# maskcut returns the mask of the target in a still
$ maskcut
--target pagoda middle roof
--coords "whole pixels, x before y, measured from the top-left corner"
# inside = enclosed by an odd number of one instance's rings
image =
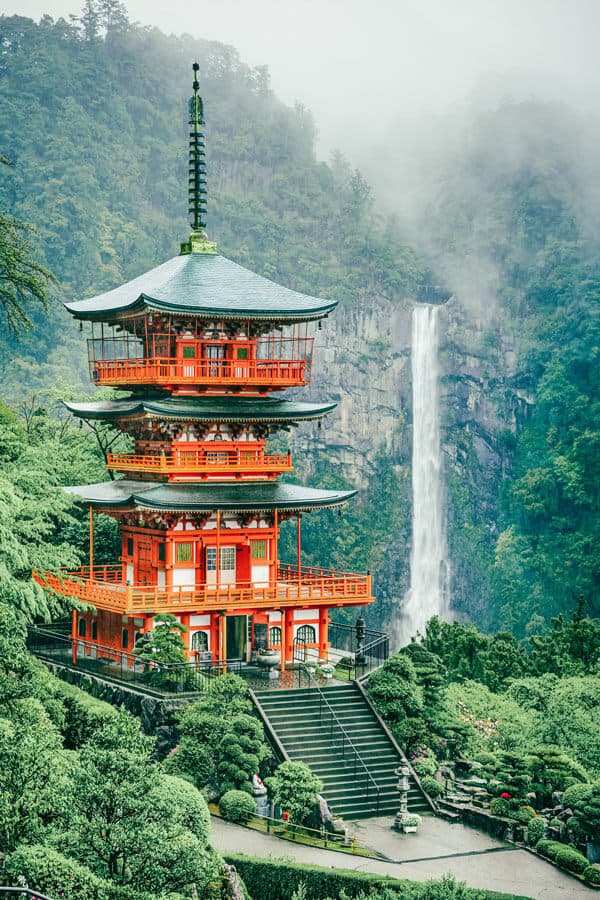
[[[249,270],[218,253],[191,253],[175,257],[126,283],[114,289],[86,300],[66,303],[64,307],[78,319],[101,321],[110,321],[145,310],[174,314],[193,315],[205,318],[271,320],[283,322],[294,322],[320,318],[335,308],[337,301],[329,301],[300,293],[282,286]]]
[[[157,418],[191,421],[224,422],[274,422],[285,423],[320,418],[335,408],[336,403],[324,403],[320,404],[272,398],[248,398],[224,396],[217,397],[146,399],[125,399],[84,403],[65,403],[66,407],[78,418],[109,421],[145,415]]]
[[[169,484],[121,479],[89,485],[66,487],[65,491],[77,495],[96,508],[125,508],[132,507],[160,511],[186,512],[191,511],[213,511],[217,510],[235,512],[266,511],[277,509],[281,511],[307,511],[319,508],[333,508],[343,505],[356,494],[357,490],[343,491],[322,490],[278,482],[264,482],[246,485],[210,484]]]

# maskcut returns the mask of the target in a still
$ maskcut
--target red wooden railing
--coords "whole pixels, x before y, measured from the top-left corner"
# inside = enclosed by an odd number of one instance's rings
[[[268,585],[259,585],[249,582],[221,586],[207,585],[200,587],[165,587],[127,585],[123,580],[122,566],[95,566],[90,574],[89,566],[74,571],[34,572],[33,576],[37,583],[58,593],[90,603],[99,608],[122,613],[177,611],[197,609],[230,610],[248,608],[277,608],[300,605],[305,606],[359,605],[371,602],[371,576],[345,573],[313,568],[282,565],[278,568],[277,581]]]

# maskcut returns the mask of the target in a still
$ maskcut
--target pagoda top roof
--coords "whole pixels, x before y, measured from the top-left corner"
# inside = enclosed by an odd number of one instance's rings
[[[143,274],[119,287],[86,300],[66,303],[65,308],[78,319],[97,321],[111,321],[146,311],[196,316],[204,318],[270,320],[286,323],[322,318],[335,308],[337,301],[330,301],[306,295],[286,288],[245,268],[216,252],[192,252],[177,256]]]
[[[277,509],[281,511],[308,511],[319,508],[334,508],[345,504],[356,494],[357,490],[343,491],[320,490],[302,486],[278,482],[265,482],[245,485],[209,484],[169,484],[122,479],[90,485],[67,487],[66,491],[79,496],[92,506],[98,508],[125,508],[130,507],[177,512],[220,510],[234,512],[267,511]]]
[[[220,397],[145,399],[123,399],[112,401],[98,401],[86,403],[64,403],[71,413],[80,418],[109,421],[146,415],[157,418],[191,421],[224,422],[267,422],[290,423],[295,421],[316,419],[324,416],[336,407],[335,403],[312,403],[289,400],[266,398]]]

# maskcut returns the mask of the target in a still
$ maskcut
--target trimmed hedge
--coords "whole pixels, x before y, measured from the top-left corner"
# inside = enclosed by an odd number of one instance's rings
[[[560,842],[547,839],[541,839],[536,845],[535,849],[542,855],[554,861],[557,853],[561,850],[564,849],[566,845]]]
[[[587,883],[600,886],[600,868],[594,865],[590,865],[584,870],[583,875],[584,879]]]
[[[562,867],[570,871],[578,874],[582,874],[589,864],[587,858],[574,848],[566,847],[557,853],[555,857],[555,862]]]
[[[431,889],[432,882],[424,883],[390,878],[369,873],[322,867],[292,862],[282,859],[264,859],[235,854],[225,854],[227,863],[233,864],[241,876],[251,896],[267,900],[279,900],[283,897],[290,897],[304,883],[306,895],[311,900],[324,900],[328,898],[339,897],[343,891],[350,899],[364,893],[384,888],[398,892],[400,900],[425,900],[432,896]],[[446,880],[433,882],[441,888],[435,895],[440,900],[454,900],[527,900],[520,896],[466,888]],[[441,892],[447,884],[447,892]]]
[[[65,742],[65,746],[69,749],[78,749],[91,737],[93,733],[109,722],[113,722],[118,713],[117,709],[104,701],[97,699],[81,689],[75,686],[56,678],[52,686],[55,695],[59,697],[65,707],[65,722],[62,730]]]

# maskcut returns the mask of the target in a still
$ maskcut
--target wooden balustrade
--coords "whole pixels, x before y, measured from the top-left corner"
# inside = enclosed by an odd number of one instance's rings
[[[280,388],[306,385],[310,380],[310,359],[278,360],[259,359],[249,360],[183,360],[179,358],[148,357],[132,359],[90,359],[91,376],[97,384],[116,385],[150,384],[163,386],[226,385],[250,386],[260,388]]]
[[[215,474],[221,471],[230,476],[241,476],[252,473],[274,475],[280,472],[293,470],[291,454],[264,454],[262,450],[225,449],[218,443],[218,449],[185,450],[181,449],[169,454],[124,454],[108,453],[107,468],[122,471],[150,470],[164,475],[175,475],[179,473],[200,474]]]
[[[46,573],[34,572],[33,576],[37,583],[59,594],[81,600],[98,608],[125,614],[171,612],[198,610],[275,609],[291,606],[314,606],[361,605],[371,601],[371,577],[367,575],[343,573],[311,568],[282,565],[278,568],[277,582],[264,586],[248,582],[234,585],[166,588],[157,586],[131,586],[124,583],[121,566],[95,567],[91,574],[88,567],[70,572]],[[100,580],[100,575],[106,570],[106,581]]]

